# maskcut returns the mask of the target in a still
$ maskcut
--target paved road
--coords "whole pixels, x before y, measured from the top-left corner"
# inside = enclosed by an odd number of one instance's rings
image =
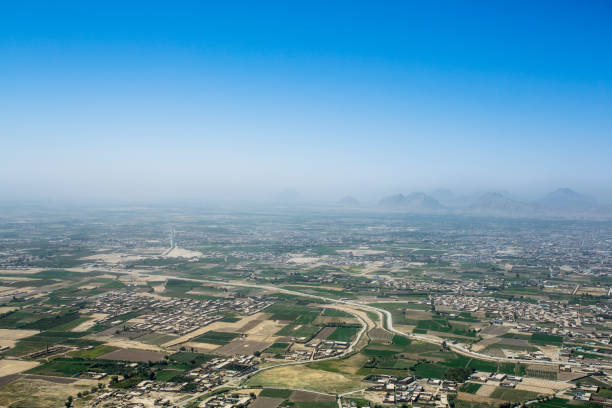
[[[445,341],[440,339],[416,334],[402,332],[396,329],[393,325],[393,318],[391,313],[384,309],[369,305],[347,300],[341,300],[280,288],[273,286],[254,284],[239,282],[228,282],[216,280],[184,278],[174,276],[156,275],[151,275],[154,276],[169,279],[176,279],[195,282],[221,284],[231,286],[255,288],[262,289],[321,300],[331,303],[335,303],[344,304],[366,310],[382,313],[386,317],[385,322],[385,327],[392,333],[409,338],[434,344],[441,345]],[[549,365],[567,364],[572,365],[579,365],[579,363],[570,363],[556,360],[550,361],[515,359],[491,356],[473,351],[460,344],[453,344],[446,342],[448,347],[453,351],[466,356],[483,360],[507,363],[519,363]],[[122,272],[121,273],[129,274],[130,272]]]
[[[347,300],[342,300],[285,289],[272,286],[246,283],[204,279],[186,278],[167,275],[149,275],[160,278],[181,280],[202,283],[222,284],[229,286],[243,287],[261,289],[321,300],[331,303],[335,303],[344,304],[365,310],[368,310],[380,313],[385,317],[384,327],[392,333],[412,339],[426,342],[442,346],[443,340],[415,334],[402,332],[396,329],[393,325],[393,318],[391,313],[384,309],[369,305]],[[580,365],[577,363],[570,363],[559,361],[544,361],[534,360],[512,359],[501,357],[496,357],[472,351],[459,344],[450,344],[450,342],[446,342],[448,347],[453,351],[462,355],[483,360],[507,363],[519,363],[551,365],[565,364],[576,365]],[[354,348],[365,332],[367,325],[364,320],[357,316],[362,323],[362,327],[356,339],[350,346],[345,353],[337,356],[321,359],[315,361],[322,361],[340,358],[353,351]],[[283,366],[305,364],[313,361],[312,360],[283,363],[278,365],[266,367],[256,371],[254,374],[274,368]],[[183,406],[200,395],[196,395],[180,403],[179,406]],[[133,272],[125,271],[112,271],[115,273],[130,274]]]

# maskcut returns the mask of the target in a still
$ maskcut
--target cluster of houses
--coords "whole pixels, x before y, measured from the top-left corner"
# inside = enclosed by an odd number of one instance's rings
[[[246,407],[251,402],[253,398],[248,395],[237,395],[229,393],[217,396],[216,396],[206,401],[203,401],[198,407],[205,408],[231,408]]]
[[[130,330],[154,332],[183,335],[201,327],[223,318],[223,313],[231,312],[248,315],[256,313],[273,304],[272,300],[253,297],[230,299],[200,300],[185,298],[163,298],[153,297],[146,294],[128,291],[112,291],[98,297],[90,307],[93,312],[109,315],[98,323],[109,323],[113,325],[121,323],[120,316],[130,313],[140,312],[147,313],[138,317],[143,321],[130,326]]]
[[[413,405],[436,407],[443,408],[447,406],[448,400],[448,394],[457,394],[457,383],[452,381],[432,379],[424,380],[417,380],[414,376],[402,377],[398,377],[386,375],[371,375],[364,380],[375,384],[367,388],[367,392],[377,392],[384,393],[382,400],[383,403],[388,404],[407,403]],[[342,401],[343,408],[351,408],[351,401]]]
[[[523,380],[522,377],[504,374],[502,373],[486,373],[480,372],[471,375],[470,379],[472,382],[481,383],[487,383],[506,388],[515,388]]]
[[[501,322],[531,321],[537,323],[554,323],[556,327],[573,328],[581,328],[587,325],[592,326],[600,323],[597,317],[589,316],[581,312],[579,305],[568,305],[557,302],[541,302],[536,304],[522,301],[513,301],[491,297],[482,297],[447,294],[434,296],[434,301],[436,308],[440,307],[452,310],[471,312],[485,312]],[[534,323],[533,327],[541,327]]]
[[[171,405],[170,401],[187,392],[206,392],[224,384],[233,379],[247,375],[257,370],[257,365],[260,361],[252,355],[239,355],[232,357],[221,357],[212,359],[197,367],[182,374],[181,381],[177,382],[161,382],[149,380],[142,381],[129,390],[112,390],[96,396],[89,404],[93,407],[111,407],[131,408],[157,406],[164,406]],[[233,407],[233,405],[224,405],[205,405],[215,407]],[[218,400],[223,401],[224,397]]]

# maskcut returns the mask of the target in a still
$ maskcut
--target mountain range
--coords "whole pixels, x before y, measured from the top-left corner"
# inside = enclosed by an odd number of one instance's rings
[[[457,197],[449,190],[436,190],[431,195],[421,192],[415,192],[404,195],[400,193],[384,197],[378,203],[378,208],[412,213],[427,214],[438,214],[442,213],[471,215],[476,216],[521,217],[555,217],[588,218],[612,218],[612,207],[600,205],[593,198],[576,192],[568,188],[560,188],[545,195],[541,199],[530,202],[525,202],[509,197],[507,192],[487,192],[471,196]]]

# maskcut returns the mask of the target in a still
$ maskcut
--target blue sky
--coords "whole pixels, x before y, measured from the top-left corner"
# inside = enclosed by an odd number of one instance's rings
[[[265,199],[288,187],[297,190],[304,199],[334,199],[346,193],[371,200],[383,194],[445,187],[460,192],[502,189],[531,197],[562,185],[604,197],[612,196],[612,10],[609,2],[369,2],[13,2],[0,2],[0,198],[165,200],[170,199]]]

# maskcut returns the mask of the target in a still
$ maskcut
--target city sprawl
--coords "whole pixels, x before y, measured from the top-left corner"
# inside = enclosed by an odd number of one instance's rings
[[[408,215],[398,212],[332,209],[222,211],[187,208],[87,209],[6,211],[0,217],[0,406],[21,407],[247,407],[251,408],[374,407],[445,407],[470,408],[529,405],[539,408],[594,408],[612,405],[612,222],[591,220],[490,218],[453,215]]]

